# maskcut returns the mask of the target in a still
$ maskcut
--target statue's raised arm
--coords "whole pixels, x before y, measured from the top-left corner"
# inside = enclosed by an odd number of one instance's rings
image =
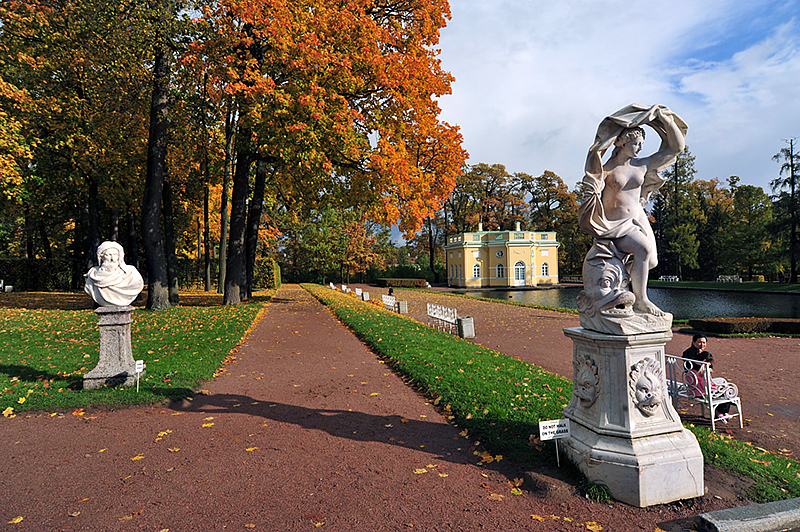
[[[633,303],[613,305],[613,314],[618,318],[628,311],[663,317],[663,312],[648,300],[646,289],[649,271],[657,265],[656,242],[644,208],[653,192],[665,183],[659,174],[673,163],[685,147],[685,138],[688,128],[684,121],[664,105],[647,106],[632,104],[605,118],[601,123],[587,157],[583,182],[583,200],[579,210],[579,225],[595,239],[595,246],[587,256],[584,266],[584,281],[587,295],[594,287],[587,286],[595,276],[604,280],[604,274],[591,270],[596,266],[607,267],[611,256],[625,266],[634,298],[627,294],[620,299]],[[660,149],[648,157],[639,157],[645,137],[643,125],[655,130],[661,139]],[[603,157],[610,146],[614,146],[613,153],[604,164]]]

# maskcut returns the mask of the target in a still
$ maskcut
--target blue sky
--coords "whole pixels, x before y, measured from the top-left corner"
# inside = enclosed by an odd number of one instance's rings
[[[547,169],[556,172],[571,188],[581,179],[586,153],[601,119],[630,103],[666,104],[689,124],[687,144],[696,158],[697,179],[720,178],[724,184],[729,175],[740,175],[741,183],[759,186],[769,193],[769,181],[778,176],[779,165],[771,159],[784,145],[784,139],[800,138],[800,0],[783,1],[673,0],[668,1],[566,0],[451,0],[452,19],[442,32],[440,44],[442,65],[456,77],[451,94],[441,98],[442,119],[460,126],[471,163],[504,164],[509,171],[539,175]],[[655,150],[657,140],[645,144],[645,155]]]

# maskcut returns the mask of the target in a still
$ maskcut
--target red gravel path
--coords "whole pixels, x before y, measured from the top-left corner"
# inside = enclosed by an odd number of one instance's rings
[[[734,490],[711,488],[716,483],[727,487],[737,479],[709,480],[709,495],[689,505],[682,503],[639,509],[622,504],[593,504],[582,497],[554,471],[527,472],[505,461],[480,467],[471,443],[349,333],[324,307],[296,286],[285,285],[268,305],[256,327],[238,349],[236,362],[191,400],[174,405],[88,412],[83,415],[39,413],[1,419],[0,446],[2,450],[0,530],[98,530],[199,531],[223,529],[284,531],[507,530],[586,530],[599,525],[605,530],[682,530],[680,518],[741,503]],[[511,321],[518,308],[483,303],[484,315],[474,311],[479,340],[501,351],[502,326],[527,329],[513,355],[520,356],[522,344],[539,365],[561,372],[572,351],[559,330],[575,318],[545,312],[535,320],[522,313],[518,324]],[[512,495],[509,480],[524,478],[523,495]],[[497,321],[496,333],[490,333],[489,321]]]

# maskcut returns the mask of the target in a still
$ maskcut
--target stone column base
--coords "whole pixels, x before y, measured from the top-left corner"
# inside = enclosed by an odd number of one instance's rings
[[[704,495],[703,458],[695,436],[689,430],[632,439],[598,434],[572,420],[570,437],[561,440],[562,447],[569,458],[591,482],[607,486],[615,499],[637,507],[644,507],[698,497]]]
[[[569,459],[594,483],[605,485],[616,499],[640,508],[704,495],[703,458],[698,442],[692,433],[684,428],[668,394],[664,368],[664,347],[672,335],[671,331],[632,335],[616,335],[596,332],[579,327],[564,329],[564,333],[573,340],[573,396],[562,414],[570,420],[571,436],[562,440]]]
[[[96,367],[83,376],[83,389],[91,390],[100,388],[104,386],[130,386],[136,383],[135,362],[132,354],[130,325],[132,321],[132,314],[134,307],[128,306],[122,307],[114,306],[98,307],[95,311],[99,318],[100,348],[99,362]],[[146,372],[142,372],[138,377],[143,378]]]

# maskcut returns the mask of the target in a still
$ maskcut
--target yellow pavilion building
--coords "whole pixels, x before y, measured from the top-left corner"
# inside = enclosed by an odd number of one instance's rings
[[[477,232],[460,234],[447,237],[447,242],[444,247],[447,261],[448,286],[470,288],[501,287],[514,287],[552,285],[558,283],[558,244],[555,232],[522,231],[518,222],[514,231],[483,231],[480,223]]]

